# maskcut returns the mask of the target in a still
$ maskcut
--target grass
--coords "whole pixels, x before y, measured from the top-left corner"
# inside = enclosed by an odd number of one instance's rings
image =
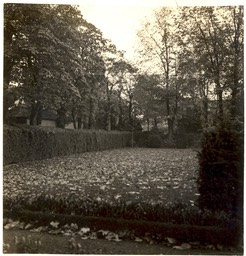
[[[78,155],[65,156],[46,160],[29,162],[5,166],[3,170],[3,185],[4,209],[14,209],[21,208],[36,211],[52,212],[87,216],[118,217],[129,219],[137,219],[168,222],[173,223],[207,225],[206,224],[223,226],[227,225],[228,216],[222,212],[213,215],[210,211],[201,212],[196,205],[196,201],[199,195],[197,191],[197,182],[198,162],[195,152],[190,149],[163,149],[129,148],[128,149],[110,150],[98,152],[90,152]]]

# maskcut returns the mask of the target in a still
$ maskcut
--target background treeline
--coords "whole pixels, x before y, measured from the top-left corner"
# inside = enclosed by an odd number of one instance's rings
[[[14,108],[22,106],[28,107],[30,114],[30,125],[41,125],[43,109],[53,111],[58,115],[57,122],[57,127],[64,128],[68,120],[72,120],[75,128],[124,129],[131,121],[131,100],[126,82],[125,73],[135,72],[134,68],[124,60],[122,55],[110,41],[103,38],[102,34],[96,27],[85,20],[76,6],[66,5],[43,5],[21,4],[4,4],[4,122],[9,123],[11,112]]]
[[[4,122],[9,124],[11,111],[24,105],[29,108],[31,125],[39,125],[42,121],[42,113],[43,109],[54,111],[58,116],[57,127],[64,128],[68,121],[73,122],[74,128],[94,129],[141,130],[141,125],[146,125],[146,130],[165,128],[170,140],[174,133],[196,132],[225,120],[233,121],[237,129],[242,131],[243,117],[243,46],[244,41],[243,26],[244,11],[242,6],[160,8],[156,10],[152,18],[143,22],[142,29],[138,32],[139,44],[138,50],[141,55],[134,65],[125,59],[123,54],[108,40],[104,38],[101,31],[84,19],[78,7],[69,5],[4,4]]]

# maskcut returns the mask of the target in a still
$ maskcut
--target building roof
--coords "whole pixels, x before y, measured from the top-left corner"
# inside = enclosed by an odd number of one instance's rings
[[[21,118],[19,117],[25,118],[29,118],[30,116],[30,107],[24,106],[19,106],[11,109],[10,112],[9,111],[11,117],[16,117]],[[42,115],[42,119],[45,120],[56,120],[58,116],[55,112],[55,111],[44,109],[43,110]]]

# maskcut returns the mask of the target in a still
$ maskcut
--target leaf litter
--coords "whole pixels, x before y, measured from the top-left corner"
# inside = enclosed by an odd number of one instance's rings
[[[196,157],[196,153],[190,149],[155,149],[135,148],[131,149],[127,148],[97,152],[90,152],[79,155],[74,155],[4,166],[3,171],[3,195],[5,199],[21,197],[28,198],[31,200],[41,194],[50,195],[57,197],[69,197],[73,192],[75,196],[84,197],[88,196],[95,198],[100,197],[102,200],[113,201],[121,199],[135,201],[142,201],[146,202],[151,201],[157,196],[158,200],[165,204],[176,201],[194,202],[197,198],[197,186],[196,182],[198,166],[198,162]]]

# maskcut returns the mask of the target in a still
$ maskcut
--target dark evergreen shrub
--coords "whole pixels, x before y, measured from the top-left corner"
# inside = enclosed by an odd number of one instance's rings
[[[228,125],[222,125],[213,131],[205,132],[202,143],[202,149],[199,160],[200,165],[198,183],[200,196],[198,201],[200,209],[209,209],[213,211],[222,211],[240,214],[241,208],[243,173],[241,154],[241,150],[240,139],[234,131],[230,129]]]
[[[149,135],[148,139],[148,143],[147,143],[149,148],[161,148],[162,144],[162,140],[160,135],[156,134],[152,134],[150,135]]]

